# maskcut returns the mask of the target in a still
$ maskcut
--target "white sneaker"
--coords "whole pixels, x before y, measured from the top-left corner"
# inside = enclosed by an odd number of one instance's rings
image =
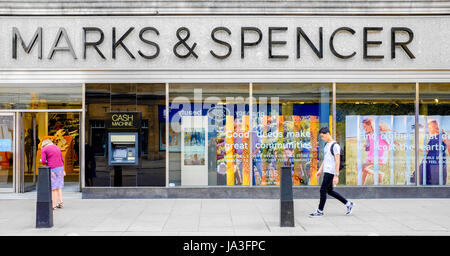
[[[346,215],[351,215],[353,208],[355,204],[352,202],[351,201],[349,206],[347,206],[347,211]]]
[[[322,212],[321,212],[318,210],[317,210],[313,213],[309,214],[309,217],[313,218],[318,217],[322,217],[324,215],[322,210]]]

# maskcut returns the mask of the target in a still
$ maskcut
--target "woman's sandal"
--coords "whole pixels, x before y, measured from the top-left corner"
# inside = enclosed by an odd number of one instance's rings
[[[63,204],[64,206],[63,202],[61,202],[57,204],[56,208],[63,208]]]

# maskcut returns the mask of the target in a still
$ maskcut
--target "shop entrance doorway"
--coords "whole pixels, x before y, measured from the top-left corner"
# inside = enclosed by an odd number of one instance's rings
[[[41,162],[41,144],[46,139],[52,140],[62,151],[66,175],[64,179],[65,183],[64,191],[72,191],[70,192],[80,191],[80,135],[80,113],[76,112],[22,112],[20,115],[20,132],[21,136],[19,140],[20,149],[21,183],[20,192],[26,192],[35,190],[36,188],[39,167],[43,166]]]

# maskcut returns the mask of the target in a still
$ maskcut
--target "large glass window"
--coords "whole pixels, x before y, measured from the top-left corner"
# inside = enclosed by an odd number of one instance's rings
[[[345,169],[340,172],[340,184],[355,185],[414,185],[415,158],[415,84],[380,84],[353,83],[349,84],[336,84],[336,132],[337,140],[343,148],[345,157]]]
[[[126,186],[130,187],[141,186],[166,186],[166,162],[165,153],[161,146],[164,142],[161,135],[165,130],[164,120],[159,110],[165,106],[165,84],[86,84],[86,123],[85,168],[86,186]]]
[[[332,84],[272,84],[253,84],[253,96],[252,148],[253,185],[280,185],[281,166],[290,166],[294,185],[319,185],[316,175],[319,168],[323,153],[324,142],[320,141],[318,132],[321,127],[329,127],[331,131],[332,110],[331,106],[332,100]]]
[[[169,186],[236,185],[250,185],[249,124],[249,84],[169,84],[169,137],[168,141],[169,157]],[[167,116],[165,109],[160,110]]]
[[[0,84],[0,109],[81,109],[82,95],[82,84]]]
[[[153,176],[148,179],[139,179],[146,171],[123,172],[121,178],[123,186],[165,184],[165,154],[168,149],[169,163],[169,186],[186,186],[279,185],[281,166],[291,166],[294,185],[319,185],[320,181],[315,175],[322,161],[324,142],[320,141],[318,131],[321,127],[329,127],[344,152],[345,166],[340,172],[339,185],[415,185],[418,174],[422,185],[448,185],[447,157],[450,153],[450,95],[450,84],[420,84],[419,125],[415,126],[415,83],[336,83],[336,122],[333,126],[332,97],[332,84],[294,83],[260,83],[248,84],[169,84],[169,105],[166,113],[165,85],[121,84],[88,84],[86,90],[88,138],[91,142],[94,156],[104,158],[104,164],[99,160],[98,176],[105,168],[106,179],[97,177],[96,186],[109,186],[118,185],[115,169],[108,170],[106,159],[108,152],[107,127],[104,114],[108,112],[142,112],[139,134],[140,155],[147,160],[142,162]],[[416,173],[415,143],[416,127],[418,131],[418,170]]]
[[[421,185],[445,185],[450,183],[448,172],[447,159],[450,152],[450,84],[438,83],[425,83],[419,85],[419,157],[418,155],[420,182]]]

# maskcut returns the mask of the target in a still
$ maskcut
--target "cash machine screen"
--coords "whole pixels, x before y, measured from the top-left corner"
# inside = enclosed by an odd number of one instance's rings
[[[138,165],[138,137],[137,133],[109,133],[108,139],[109,141],[109,152],[108,165]]]

